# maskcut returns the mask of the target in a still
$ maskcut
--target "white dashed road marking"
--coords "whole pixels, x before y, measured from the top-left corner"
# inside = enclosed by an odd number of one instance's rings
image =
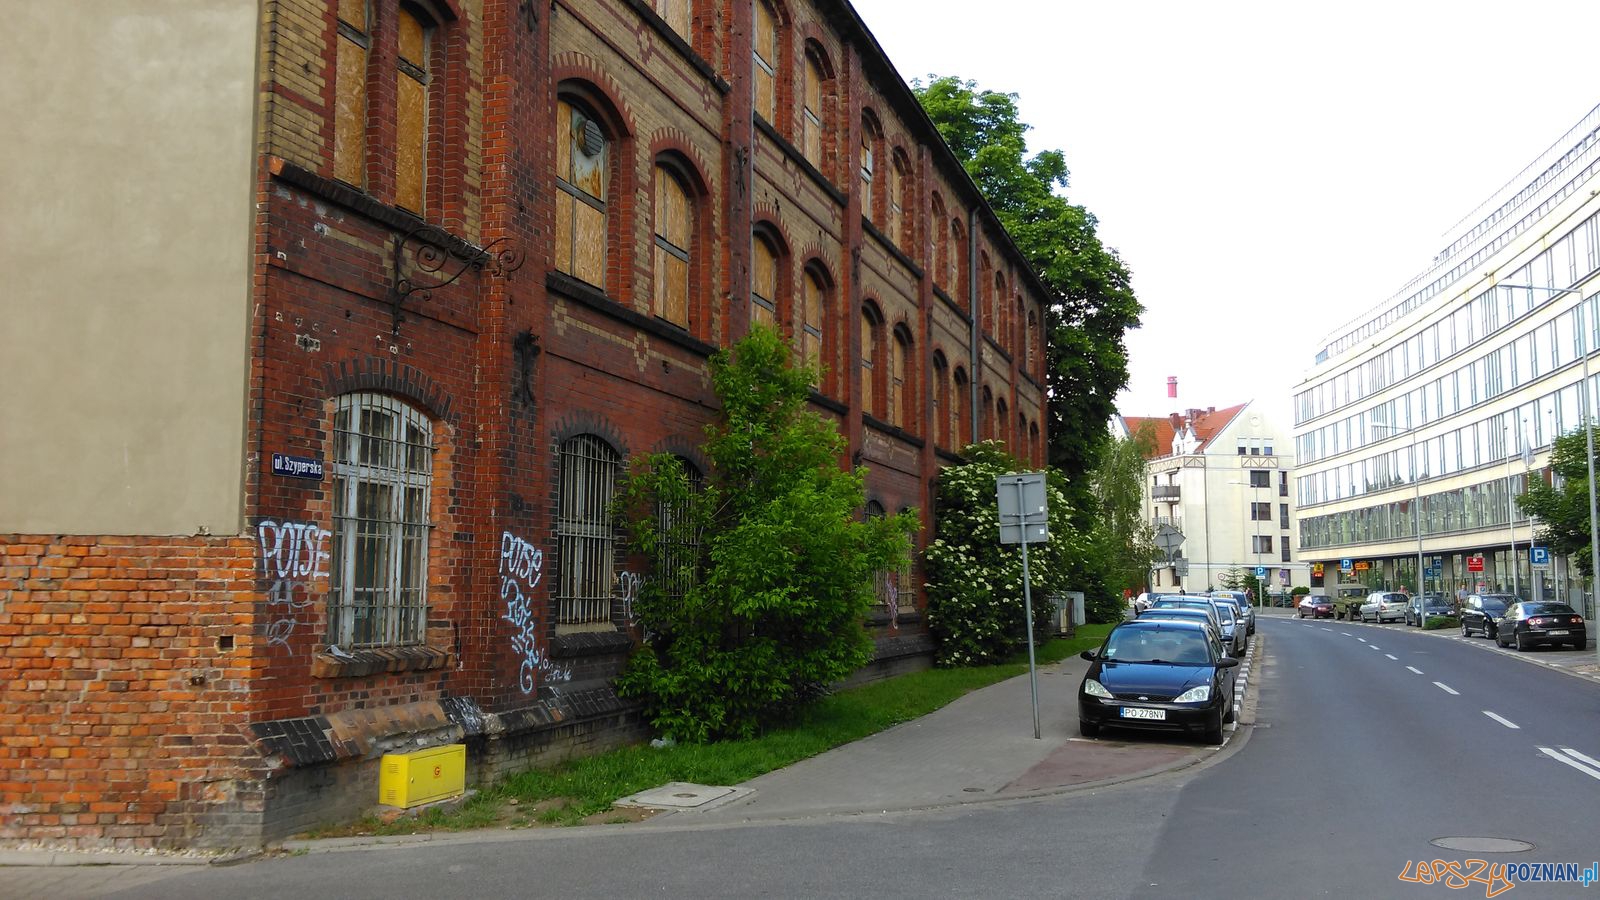
[[[1368,644],[1369,648],[1375,650],[1380,650],[1380,646]]]
[[[1340,633],[1344,636],[1354,636],[1350,633],[1346,632],[1342,632]]]
[[[1397,661],[1398,659],[1397,657],[1391,654],[1384,654],[1388,659]]]
[[[1459,695],[1459,692],[1442,683],[1443,682],[1434,682],[1434,684],[1442,690],[1452,695]]]
[[[1600,781],[1600,763],[1594,768],[1579,760],[1595,761],[1569,748],[1562,748],[1561,754],[1548,747],[1539,747],[1540,752]]]
[[[1519,729],[1519,726],[1507,719],[1491,711],[1485,710],[1482,712],[1490,718],[1511,729]]]
[[[1424,674],[1421,670],[1411,666],[1406,666],[1407,669],[1415,674],[1421,675]]]

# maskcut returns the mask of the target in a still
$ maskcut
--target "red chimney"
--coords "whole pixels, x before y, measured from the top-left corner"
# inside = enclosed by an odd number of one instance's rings
[[[1178,380],[1176,376],[1170,376],[1167,378],[1168,394],[1169,399],[1175,399],[1177,396],[1177,388]]]

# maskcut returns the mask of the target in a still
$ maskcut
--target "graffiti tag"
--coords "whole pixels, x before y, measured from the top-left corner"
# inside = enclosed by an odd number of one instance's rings
[[[327,578],[330,556],[326,544],[331,532],[312,523],[263,521],[257,525],[260,560],[263,576],[268,579],[267,602],[274,618],[266,628],[267,643],[289,649],[289,639],[298,625],[297,612],[314,604],[317,581]]]
[[[500,597],[507,607],[502,617],[513,625],[512,648],[519,658],[519,686],[524,694],[534,691],[537,673],[544,675],[547,681],[563,682],[571,679],[571,665],[557,666],[538,645],[538,621],[533,612],[532,592],[542,578],[543,551],[508,532],[503,532],[499,568],[501,582]]]

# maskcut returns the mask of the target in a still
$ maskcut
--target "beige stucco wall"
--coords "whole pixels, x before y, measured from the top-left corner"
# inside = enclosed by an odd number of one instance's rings
[[[4,165],[0,165],[0,452],[0,533],[161,534],[239,530],[244,439],[257,28],[258,0],[120,0],[103,3],[0,0],[0,106],[7,118]]]

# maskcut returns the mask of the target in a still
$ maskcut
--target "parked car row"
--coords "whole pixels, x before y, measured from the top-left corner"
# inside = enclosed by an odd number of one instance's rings
[[[1543,644],[1558,646],[1570,645],[1576,649],[1584,649],[1587,641],[1586,623],[1583,617],[1568,604],[1550,601],[1523,601],[1513,595],[1473,595],[1468,597],[1460,613],[1462,636],[1472,636],[1475,632],[1492,639],[1501,647],[1514,646],[1519,651]]]
[[[1255,615],[1242,592],[1213,592],[1209,595],[1143,595],[1134,603],[1136,618],[1115,626],[1100,649],[1083,652],[1082,657],[1092,663],[1080,686],[1078,697],[1080,734],[1093,738],[1105,727],[1197,733],[1207,743],[1221,743],[1223,726],[1235,719],[1236,668],[1254,630]]]
[[[1297,618],[1337,618],[1342,603],[1352,621],[1358,616],[1362,622],[1378,622],[1399,621],[1420,627],[1428,617],[1456,615],[1455,604],[1448,596],[1432,593],[1417,597],[1400,592],[1370,592],[1358,605],[1348,599],[1340,601],[1324,593],[1312,593],[1303,596],[1296,605]]]

